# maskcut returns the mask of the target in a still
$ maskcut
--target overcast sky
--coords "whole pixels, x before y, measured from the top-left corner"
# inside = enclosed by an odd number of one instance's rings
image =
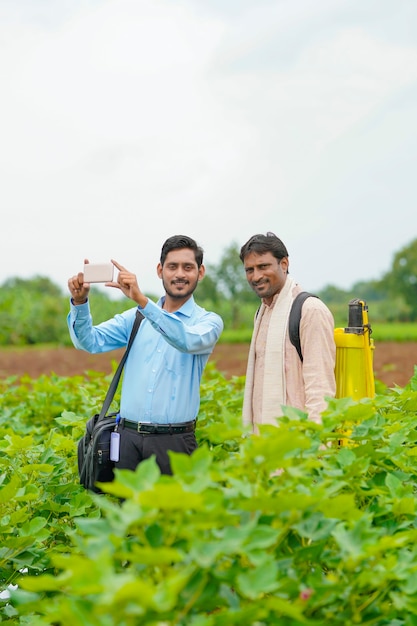
[[[417,114],[417,0],[58,0],[0,0],[0,169],[1,245],[0,284],[10,277],[46,276],[66,290],[67,278],[82,269],[84,256],[96,263],[114,258],[136,273],[144,291],[160,294],[161,286],[155,270],[163,240],[174,234],[189,234],[204,247],[206,264],[215,264],[232,241],[241,245],[253,234],[273,230],[289,249],[291,274],[306,290],[318,290],[329,284],[349,289],[355,282],[380,278],[391,266],[394,254],[417,237],[416,184]]]

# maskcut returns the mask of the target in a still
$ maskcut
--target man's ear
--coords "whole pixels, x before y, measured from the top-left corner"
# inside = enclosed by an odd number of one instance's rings
[[[204,277],[205,273],[205,266],[202,264],[199,269],[198,275],[198,279],[199,281]]]
[[[162,278],[162,266],[160,262],[159,262],[157,266],[157,274],[159,278]]]

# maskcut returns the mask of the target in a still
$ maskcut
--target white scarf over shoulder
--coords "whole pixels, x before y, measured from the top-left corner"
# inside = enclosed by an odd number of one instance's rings
[[[265,364],[263,385],[262,416],[253,416],[252,401],[255,366],[255,350],[257,334],[266,305],[262,303],[255,321],[253,333],[249,350],[243,406],[243,420],[245,424],[262,423],[276,424],[275,418],[282,415],[281,406],[286,404],[286,386],[284,362],[285,356],[285,344],[289,315],[293,299],[293,289],[296,283],[293,279],[287,276],[285,284],[278,296],[273,308],[267,334],[265,349]]]

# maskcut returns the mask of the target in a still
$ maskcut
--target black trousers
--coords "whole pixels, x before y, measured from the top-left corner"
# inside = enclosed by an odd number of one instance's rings
[[[197,443],[194,432],[174,434],[141,434],[131,429],[122,427],[119,428],[120,438],[120,460],[114,465],[118,469],[129,469],[134,471],[140,462],[154,456],[162,474],[172,474],[168,451],[190,454],[197,448]]]

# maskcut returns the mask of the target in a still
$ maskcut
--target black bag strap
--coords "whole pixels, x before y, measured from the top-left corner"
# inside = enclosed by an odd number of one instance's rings
[[[300,336],[300,323],[302,307],[305,300],[310,297],[319,297],[314,294],[307,292],[300,292],[296,297],[293,302],[290,313],[289,320],[289,334],[290,340],[297,350],[300,360],[303,361],[303,357],[301,349]]]
[[[117,389],[118,384],[122,373],[123,368],[134,339],[141,323],[144,318],[143,314],[137,308],[135,319],[126,349],[110,384],[101,410],[97,419],[97,422],[103,419],[106,415]]]

